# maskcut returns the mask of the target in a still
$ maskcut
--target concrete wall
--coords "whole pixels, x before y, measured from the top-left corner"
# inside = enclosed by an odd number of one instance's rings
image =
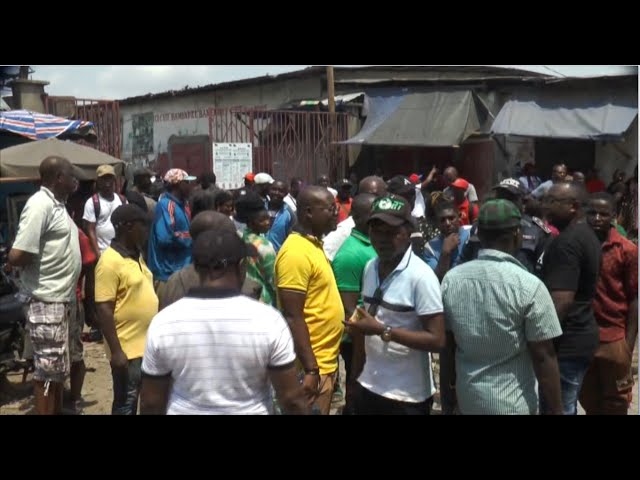
[[[171,98],[150,100],[133,105],[120,105],[122,123],[123,145],[122,158],[137,167],[158,164],[161,156],[168,155],[169,137],[194,137],[209,134],[208,108],[228,108],[233,107],[274,109],[289,101],[305,98],[317,98],[322,94],[321,78],[292,79],[270,84],[199,93]]]
[[[628,179],[632,174],[634,169],[638,164],[638,118],[636,117],[625,137],[623,142],[615,143],[596,143],[595,152],[595,164],[599,171],[599,176],[607,185],[611,182],[613,173],[617,169],[622,169],[626,174]]]

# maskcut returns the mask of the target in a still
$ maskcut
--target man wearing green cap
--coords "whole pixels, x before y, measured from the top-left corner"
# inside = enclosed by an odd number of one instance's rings
[[[358,415],[429,415],[435,390],[429,352],[439,352],[444,346],[444,321],[440,288],[436,274],[412,251],[411,236],[416,228],[409,203],[401,197],[389,195],[374,201],[368,222],[370,241],[378,256],[366,265],[362,281],[362,294],[365,310],[358,307],[354,316],[346,323],[354,335],[364,335],[364,343],[355,337],[350,382],[351,392],[359,390],[355,404]]]
[[[514,256],[522,244],[521,214],[516,205],[506,200],[499,199],[486,202],[479,211],[478,232],[482,247],[477,260],[458,266],[444,277],[442,287],[447,335],[447,347],[441,358],[441,382],[458,406],[461,414],[537,414],[539,405],[536,379],[552,413],[562,414],[559,370],[552,339],[561,335],[560,324],[550,295],[541,280],[529,273]]]

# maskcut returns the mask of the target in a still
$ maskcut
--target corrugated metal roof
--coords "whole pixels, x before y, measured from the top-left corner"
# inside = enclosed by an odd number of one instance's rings
[[[506,68],[494,66],[362,66],[358,67],[335,67],[336,84],[370,84],[392,82],[468,82],[492,80],[518,80],[550,78],[551,75],[527,71],[515,68]],[[126,98],[119,102],[123,105],[130,105],[158,99],[187,96],[201,93],[255,85],[271,83],[288,79],[307,78],[316,76],[320,77],[326,74],[326,66],[314,66],[273,76],[269,75],[179,90],[175,90]],[[369,76],[390,71],[394,74],[375,78]]]

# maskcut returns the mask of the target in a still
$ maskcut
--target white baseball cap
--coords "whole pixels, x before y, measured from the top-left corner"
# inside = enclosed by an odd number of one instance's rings
[[[255,175],[254,182],[256,185],[267,184],[273,184],[274,180],[269,174],[265,173],[257,173],[259,174]]]

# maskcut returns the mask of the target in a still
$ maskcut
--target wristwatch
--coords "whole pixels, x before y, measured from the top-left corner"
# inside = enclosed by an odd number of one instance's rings
[[[381,339],[385,342],[387,342],[391,341],[391,335],[392,327],[390,326],[385,326],[383,333],[380,335]]]

